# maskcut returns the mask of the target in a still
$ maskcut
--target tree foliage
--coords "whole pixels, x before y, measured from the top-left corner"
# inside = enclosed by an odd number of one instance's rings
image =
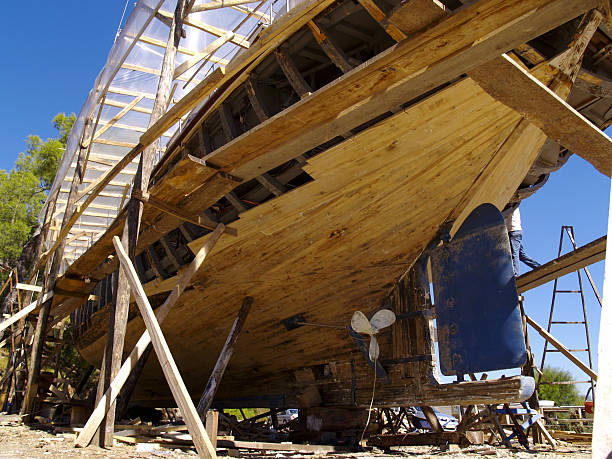
[[[553,400],[557,406],[563,406],[582,405],[584,402],[583,398],[579,393],[575,385],[571,384],[562,384],[558,385],[548,384],[540,384],[538,390],[538,395],[540,399],[549,400]],[[558,368],[546,366],[543,370],[544,375],[541,381],[552,382],[560,382],[573,381],[574,379],[572,375],[569,371]]]
[[[76,118],[74,114],[67,115],[60,113],[51,121],[58,132],[56,136],[43,141],[39,136],[31,135],[26,141],[26,151],[20,154],[12,170],[8,171],[0,170],[0,260],[11,266],[16,262],[25,243],[36,226],[36,220],[55,176],[58,165],[65,148],[71,128]]]

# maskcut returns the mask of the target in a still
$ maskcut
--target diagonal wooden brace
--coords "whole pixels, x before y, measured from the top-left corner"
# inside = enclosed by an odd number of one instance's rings
[[[86,447],[91,441],[98,427],[102,421],[107,411],[119,394],[128,377],[149,344],[151,340],[148,330],[146,330],[122,366],[119,372],[101,399],[75,442],[76,447]],[[187,268],[166,300],[156,311],[157,322],[162,323],[192,278],[202,265],[208,255],[225,230],[225,226],[220,223],[210,236],[203,247],[197,253],[194,259]]]
[[[204,428],[202,421],[198,415],[196,409],[185,385],[166,341],[134,267],[129,258],[119,238],[115,235],[113,242],[120,262],[121,268],[125,270],[128,280],[150,337],[164,375],[191,435],[197,451],[200,457],[211,458],[216,458],[216,452]]]

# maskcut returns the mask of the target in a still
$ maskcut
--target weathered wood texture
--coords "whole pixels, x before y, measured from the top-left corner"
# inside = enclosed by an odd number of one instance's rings
[[[207,418],[207,414],[211,406],[215,395],[232,356],[236,342],[252,305],[253,298],[247,297],[243,302],[243,304],[233,324],[213,370],[206,385],[197,407],[197,411],[201,418]]]
[[[527,71],[522,68],[510,58],[504,55],[470,72],[469,76],[473,79],[491,95],[523,115],[527,119],[538,127],[549,137],[591,163],[595,168],[608,177],[612,174],[612,140],[605,134]]]
[[[607,235],[602,237],[594,241],[568,253],[541,266],[524,274],[517,278],[517,291],[521,293],[537,287],[569,273],[573,272],[605,259]]]
[[[139,280],[136,272],[118,237],[114,237],[114,244],[122,267],[126,272],[131,288],[134,292],[136,300],[150,336],[155,351],[170,389],[188,428],[199,456],[207,458],[216,458],[216,452],[210,441],[199,416],[186,388],[151,306]]]
[[[87,422],[83,430],[79,435],[75,443],[78,446],[84,447],[89,444],[104,416],[119,394],[121,389],[131,373],[145,353],[151,341],[149,333],[145,330],[128,357],[104,394],[98,402],[94,411]],[[159,324],[163,323],[169,313],[195,274],[199,269],[225,230],[224,225],[220,224],[211,235],[206,244],[197,252],[195,257],[174,287],[163,304],[157,309],[156,318]]]

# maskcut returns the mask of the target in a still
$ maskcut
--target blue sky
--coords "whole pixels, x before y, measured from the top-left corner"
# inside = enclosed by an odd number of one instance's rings
[[[64,0],[56,2],[37,0],[24,0],[3,5],[0,32],[4,44],[3,55],[5,67],[0,74],[0,127],[3,141],[0,168],[10,169],[19,153],[25,149],[24,139],[31,133],[45,138],[56,135],[50,121],[57,112],[79,112],[87,94],[104,63],[114,39],[125,4],[125,0]],[[554,173],[543,189],[524,202],[521,207],[524,230],[524,246],[529,255],[543,263],[556,257],[561,225],[573,225],[579,246],[606,234],[610,181],[579,157],[574,156],[559,172]],[[526,312],[542,325],[546,326],[552,293],[552,283],[526,293]],[[595,362],[599,324],[600,308],[587,281],[583,278]],[[580,320],[580,297],[566,294],[557,306],[557,320]],[[584,331],[577,326],[559,325],[552,332],[570,348],[584,346]],[[581,372],[560,355],[549,354],[547,358],[551,364],[569,369],[579,379],[585,379]],[[601,294],[603,288],[603,261],[589,268]],[[544,341],[530,329],[532,345],[539,362]],[[560,288],[573,289],[577,286],[576,274],[563,278]],[[128,13],[135,1],[129,0]],[[521,265],[522,272],[529,268]]]

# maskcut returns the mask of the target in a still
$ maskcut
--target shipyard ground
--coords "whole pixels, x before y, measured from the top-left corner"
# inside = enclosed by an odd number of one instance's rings
[[[34,458],[87,458],[91,457],[126,458],[138,458],[153,457],[176,458],[195,456],[195,449],[180,449],[171,445],[164,446],[150,445],[133,445],[119,442],[111,449],[104,449],[94,446],[79,448],[73,447],[75,434],[55,434],[48,431],[11,422],[1,422],[0,427],[0,459],[17,458],[23,459]],[[493,447],[483,446],[443,451],[438,447],[427,446],[394,448],[391,454],[386,454],[379,450],[370,452],[335,454],[304,454],[274,451],[270,451],[266,454],[261,451],[255,452],[219,450],[219,456],[248,457],[322,457],[363,458],[367,457],[388,458],[408,457],[412,458],[445,457],[477,457],[481,456],[492,457],[525,458],[545,457],[590,458],[592,449],[589,444],[561,444],[555,452],[545,445],[536,446],[531,452],[521,449],[512,450],[502,447]]]

